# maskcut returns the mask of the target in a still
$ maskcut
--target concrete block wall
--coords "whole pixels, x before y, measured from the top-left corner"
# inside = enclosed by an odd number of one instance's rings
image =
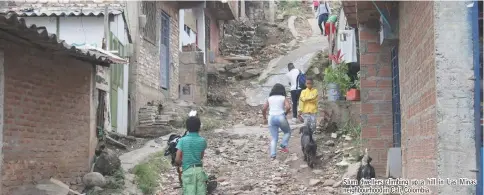
[[[92,122],[95,117],[91,112],[94,69],[93,65],[63,56],[55,56],[51,53],[30,49],[26,46],[15,45],[10,42],[0,41],[0,50],[5,51],[4,68],[4,110],[3,143],[2,190],[1,194],[10,195],[17,187],[30,185],[38,181],[52,177],[58,179],[76,189],[82,187],[81,177],[90,170],[90,139],[93,135]]]
[[[200,104],[206,103],[207,99],[208,91],[208,78],[205,66],[203,62],[203,52],[182,52],[180,56],[180,71],[184,73],[180,75],[180,99],[194,102]]]
[[[391,48],[395,46],[394,42],[383,45],[380,45],[379,38],[377,21],[370,21],[374,23],[359,24],[358,28],[359,32],[360,64],[360,69],[362,73],[360,82],[361,86],[361,113],[360,117],[362,130],[363,148],[368,148],[370,155],[373,159],[372,163],[376,170],[377,176],[381,176],[385,174],[388,149],[392,146],[392,99],[391,66],[390,56],[391,54]]]
[[[218,21],[212,13],[205,11],[206,15],[206,17],[209,17],[210,21],[210,51],[214,52],[215,56],[219,56],[220,54],[219,43],[220,45],[220,32],[219,23]]]
[[[472,2],[458,1],[446,2],[433,2],[433,6],[435,51],[435,75],[436,89],[435,94],[436,100],[436,121],[436,136],[440,138],[436,144],[437,151],[436,152],[437,156],[436,160],[438,177],[443,178],[463,178],[476,179],[476,173],[470,170],[477,170],[476,157],[474,115],[474,83],[473,60],[472,30],[469,18],[469,9],[467,6]],[[472,185],[467,186],[463,185],[457,186],[444,185],[439,187],[439,194],[475,194],[476,187]]]

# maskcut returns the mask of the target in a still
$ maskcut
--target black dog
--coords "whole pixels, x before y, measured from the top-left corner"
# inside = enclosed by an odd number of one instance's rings
[[[314,167],[317,151],[317,146],[312,136],[312,132],[309,126],[309,125],[300,128],[300,135],[302,132],[301,139],[301,143],[302,151],[304,155],[304,161],[306,161],[307,162],[309,167],[313,168]]]
[[[372,159],[369,155],[367,149],[365,149],[365,153],[362,157],[361,159],[361,163],[362,163],[357,173],[357,180],[359,183],[361,179],[369,179],[376,178],[376,173],[374,167],[371,166],[370,163],[372,160]]]

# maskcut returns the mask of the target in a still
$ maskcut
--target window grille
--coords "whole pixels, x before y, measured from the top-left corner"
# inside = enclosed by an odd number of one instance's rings
[[[396,147],[401,147],[401,123],[400,102],[400,92],[399,73],[398,52],[398,47],[394,47],[391,52],[392,77],[392,100],[393,122],[393,146]]]
[[[156,43],[156,20],[156,1],[142,1],[142,11],[145,16],[146,14],[146,24],[143,29],[143,37],[148,41],[154,44]]]

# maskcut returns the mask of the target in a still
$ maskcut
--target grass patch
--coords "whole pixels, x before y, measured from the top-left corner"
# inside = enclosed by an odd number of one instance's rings
[[[152,155],[149,160],[143,163],[139,164],[134,167],[133,172],[135,175],[135,180],[139,188],[144,194],[149,195],[153,194],[159,185],[160,174],[167,171],[171,167],[170,162],[167,158],[164,157],[164,151],[160,151]]]
[[[348,136],[353,137],[351,138],[356,139],[360,138],[361,134],[361,126],[359,125],[354,124],[349,120],[347,121],[341,129],[341,133]]]
[[[125,179],[125,175],[124,171],[121,168],[116,171],[115,171],[113,175],[108,178],[107,184],[105,188],[114,189],[124,189]]]
[[[201,131],[210,131],[219,128],[222,124],[222,122],[220,120],[214,119],[211,117],[203,117],[202,119],[201,117],[202,128],[201,126]]]
[[[350,136],[352,139],[352,146],[356,148],[355,149],[351,151],[351,156],[358,156],[362,155],[362,148],[361,148],[367,141],[367,139],[362,139],[361,136],[361,126],[358,124],[353,124],[353,122],[349,121],[344,124],[343,128],[341,128],[340,133],[344,135]]]

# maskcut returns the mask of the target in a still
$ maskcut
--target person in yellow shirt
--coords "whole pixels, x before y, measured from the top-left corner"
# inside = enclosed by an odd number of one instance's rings
[[[307,78],[306,81],[306,89],[305,89],[301,92],[301,96],[300,96],[298,109],[299,117],[299,118],[303,118],[305,126],[309,124],[312,132],[314,132],[316,128],[316,115],[318,108],[318,93],[317,89],[313,88],[313,79],[311,78]]]

